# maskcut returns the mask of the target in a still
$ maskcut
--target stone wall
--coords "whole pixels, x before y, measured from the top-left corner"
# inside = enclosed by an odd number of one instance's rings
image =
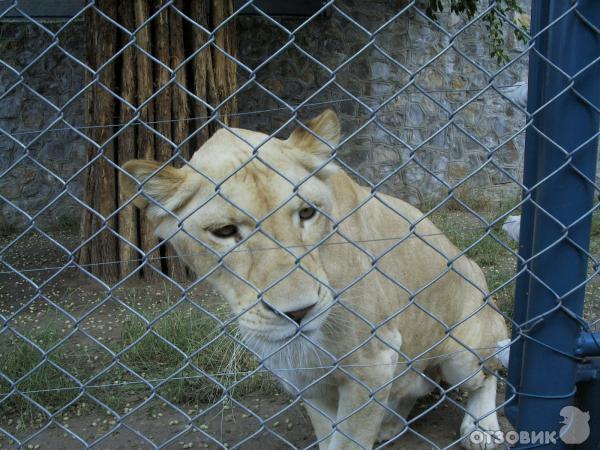
[[[382,184],[381,190],[396,194],[417,205],[447,196],[448,188],[472,174],[457,191],[465,198],[485,198],[495,202],[518,195],[518,187],[502,171],[520,180],[523,138],[510,139],[523,125],[525,116],[491,90],[464,104],[493,79],[497,86],[510,85],[526,79],[526,56],[495,77],[490,76],[499,68],[488,56],[487,33],[480,23],[468,28],[450,44],[450,39],[412,9],[390,21],[403,4],[396,0],[343,0],[337,3],[340,9],[317,18],[295,33],[295,41],[282,52],[276,53],[289,38],[286,33],[262,17],[246,16],[238,18],[239,59],[252,69],[274,54],[256,73],[256,80],[280,99],[275,99],[256,86],[249,86],[240,94],[239,107],[241,111],[268,111],[240,116],[240,126],[271,132],[281,127],[290,114],[281,109],[285,103],[295,105],[309,98],[307,105],[300,110],[300,118],[307,118],[327,107],[333,107],[340,115],[346,140],[339,153],[341,160],[355,170],[364,183]],[[27,132],[50,127],[58,115],[56,109],[20,84],[0,100],[0,127],[13,136],[0,135],[0,193],[7,201],[0,201],[1,224],[25,223],[26,219],[10,202],[32,215],[44,210],[36,219],[39,223],[50,224],[65,217],[76,217],[81,208],[70,195],[81,198],[83,178],[80,171],[85,162],[86,146],[84,139],[74,131],[56,130],[41,135]],[[40,50],[51,44],[51,38],[38,26],[22,23],[0,23],[0,58],[20,70],[29,65],[23,79],[40,94],[56,104],[70,123],[84,124],[84,98],[67,101],[84,87],[84,71],[56,46],[37,60]],[[84,52],[84,27],[79,23],[60,36],[61,47],[77,56]],[[458,16],[440,15],[440,23],[451,32],[465,24]],[[0,71],[0,94],[18,78],[3,67]],[[507,54],[513,58],[522,50],[512,35],[508,35]],[[371,32],[391,21],[371,39],[367,33],[347,18],[345,13]],[[297,27],[302,19],[278,19],[288,30]],[[240,68],[240,84],[251,77]],[[369,123],[372,116],[369,109],[378,110],[377,120]],[[288,126],[279,132],[285,137],[292,129]],[[53,128],[64,128],[64,124],[56,124]]]
[[[309,102],[318,104],[300,109],[300,118],[310,117],[327,106],[334,108],[340,114],[347,142],[340,150],[340,158],[358,172],[363,181],[375,184],[383,182],[382,190],[396,194],[417,205],[437,200],[448,194],[448,188],[474,173],[457,191],[464,198],[486,198],[493,202],[517,197],[519,189],[502,171],[517,179],[521,178],[523,135],[510,139],[524,124],[525,116],[495,92],[490,91],[465,104],[493,79],[491,75],[500,67],[488,55],[487,32],[482,24],[472,26],[458,36],[453,43],[428,20],[411,9],[382,28],[400,8],[401,2],[390,0],[346,0],[338,3],[341,10],[316,19],[296,33],[295,46],[276,56],[257,72],[257,81],[276,94],[283,102],[272,99],[257,89],[249,89],[240,105],[242,110],[257,110],[281,107],[284,102],[295,105],[313,95]],[[241,19],[240,59],[250,67],[255,67],[287,41],[287,35],[261,17],[246,17]],[[254,116],[242,116],[242,127],[254,126],[269,132],[280,127],[290,116],[285,112],[269,112]],[[527,59],[523,57],[494,78],[494,84],[502,87],[526,80]],[[466,23],[456,15],[445,14],[439,17],[440,23],[452,33]],[[521,44],[507,32],[507,55],[513,59],[522,52]],[[370,40],[368,34],[344,15],[351,17],[369,32],[381,29],[373,38],[373,44],[365,49]],[[372,116],[368,108],[380,108],[376,121],[364,127]],[[301,21],[288,19],[281,22],[289,29],[297,27]]]
[[[22,83],[18,83],[18,76],[4,67],[0,68],[0,126],[3,131],[0,135],[0,194],[5,198],[0,200],[0,226],[23,224],[28,222],[27,214],[35,218],[37,224],[46,225],[76,220],[81,209],[70,196],[82,198],[83,175],[79,174],[86,161],[86,141],[74,131],[64,130],[64,123],[56,122],[61,115],[72,124],[84,124],[84,101],[82,96],[74,97],[84,86],[84,70],[68,57],[66,53],[55,47],[43,52],[52,42],[51,36],[35,24],[10,23],[0,23],[0,59],[19,71],[23,71]],[[69,32],[60,34],[60,47],[80,58],[83,51],[83,23],[71,24]],[[58,30],[59,24],[44,24],[50,29]],[[42,134],[39,130],[51,130]]]

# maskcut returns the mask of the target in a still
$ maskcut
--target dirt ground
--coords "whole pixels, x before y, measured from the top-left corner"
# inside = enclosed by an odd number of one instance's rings
[[[224,448],[219,445],[249,449],[309,448],[315,439],[308,419],[299,401],[292,403],[289,397],[272,386],[235,396],[227,402],[189,402],[177,397],[171,403],[193,418],[189,420],[166,402],[132,390],[116,404],[125,418],[121,420],[88,398],[79,399],[63,409],[54,407],[59,412],[51,425],[35,407],[26,413],[11,405],[0,395],[0,449],[17,447],[3,434],[2,429],[22,440],[38,434],[25,442],[25,449],[70,449],[85,448],[84,441],[100,449],[190,448]],[[96,344],[79,331],[71,335],[75,326],[113,350],[122,345],[125,323],[131,319],[131,309],[149,319],[158,316],[179,298],[180,293],[175,286],[165,282],[150,284],[133,279],[116,288],[110,297],[106,287],[78,271],[53,269],[38,271],[39,267],[59,267],[69,260],[63,251],[40,235],[28,234],[2,254],[4,264],[0,264],[0,319],[11,317],[10,325],[12,329],[35,342],[37,334],[53,328],[53,342],[70,335],[64,346],[70,345],[76,354],[86,350],[89,365],[101,367],[111,361],[96,357],[102,353]],[[456,441],[462,414],[452,401],[445,400],[432,409],[440,398],[430,397],[419,403],[413,417],[430,408],[427,414],[412,424],[408,432],[385,448],[424,449],[449,446]],[[210,310],[221,303],[220,297],[208,287],[201,285],[191,291],[188,296],[195,304],[190,309],[205,308]],[[495,272],[486,272],[487,276],[500,278],[511,275],[514,265],[509,259],[489,263]],[[74,249],[78,243],[77,234],[67,230],[53,232],[53,237],[68,249]],[[15,333],[0,327],[0,366],[3,352],[13,351],[6,336],[19,340]],[[597,319],[600,302],[588,302],[590,314]],[[41,287],[37,289],[27,279],[12,273],[10,266],[15,267]],[[10,243],[13,235],[0,238],[0,249]],[[588,286],[596,300],[599,289],[598,282]],[[9,391],[9,384],[0,379],[0,393]],[[506,430],[511,427],[501,413],[501,427]],[[499,392],[498,403],[504,401],[504,395]],[[252,414],[235,403],[244,404]],[[73,438],[67,430],[78,435],[79,439]],[[452,393],[455,401],[461,395]]]
[[[162,448],[170,449],[193,448],[223,448],[218,445],[219,441],[226,447],[238,446],[243,449],[254,450],[297,448],[317,448],[313,445],[315,438],[309,421],[300,404],[290,405],[288,400],[283,396],[268,398],[260,396],[247,396],[243,402],[264,419],[268,418],[262,430],[257,419],[237,406],[204,405],[207,409],[192,422],[198,429],[193,428],[183,420],[181,415],[166,407],[158,408],[150,414],[146,409],[135,417],[124,420],[120,426],[111,419],[87,415],[71,417],[67,422],[69,429],[90,443],[107,435],[106,439],[98,443],[94,448],[109,450],[147,449],[154,448],[140,434]],[[444,404],[413,424],[409,432],[384,448],[420,450],[436,448],[418,436],[422,435],[438,447],[445,447],[457,440],[461,417],[451,406]],[[66,450],[85,448],[82,443],[57,426],[52,426],[28,443],[27,448]],[[511,429],[509,423],[501,416],[501,427],[505,430]],[[428,407],[422,403],[413,415],[417,415]],[[2,448],[16,448],[5,443]]]

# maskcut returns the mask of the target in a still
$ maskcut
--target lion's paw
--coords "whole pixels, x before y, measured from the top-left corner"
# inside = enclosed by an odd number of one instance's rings
[[[466,426],[461,426],[461,435],[463,439],[461,443],[464,448],[468,450],[494,450],[503,440],[497,436],[498,432],[490,431],[485,431],[477,427],[473,424]]]
[[[378,434],[376,442],[381,443],[386,442],[395,437],[399,434],[405,429],[405,425],[398,419],[393,421],[387,421],[383,423]]]

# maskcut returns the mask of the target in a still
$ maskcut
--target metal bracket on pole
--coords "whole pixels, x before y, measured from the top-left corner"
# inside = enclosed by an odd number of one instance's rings
[[[587,357],[600,356],[600,333],[583,332],[577,340],[577,345],[575,349],[575,355],[579,357]]]

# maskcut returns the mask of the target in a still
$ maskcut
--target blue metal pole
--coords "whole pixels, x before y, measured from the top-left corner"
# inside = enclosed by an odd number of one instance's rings
[[[596,108],[600,106],[600,64],[595,64],[573,79],[575,74],[600,56],[600,3],[594,0],[567,1],[563,0],[533,0],[532,11],[534,22],[541,19],[540,28],[556,20],[543,34],[534,51],[530,52],[530,71],[541,75],[537,80],[530,79],[529,89],[539,90],[542,104],[558,96],[534,116],[533,127],[528,128],[527,133],[538,133],[538,138],[525,151],[536,156],[537,162],[533,167],[525,167],[526,175],[533,170],[540,185],[534,189],[537,206],[533,206],[533,233],[531,237],[531,254],[536,255],[530,265],[527,323],[523,352],[517,428],[520,432],[556,432],[557,439],[561,424],[560,410],[565,406],[573,405],[577,366],[574,352],[582,327],[572,316],[581,316],[583,310],[584,290],[588,259],[584,252],[568,241],[565,235],[583,249],[589,249],[591,217],[582,218],[592,209],[594,187],[585,177],[595,181],[597,139],[586,142],[598,132],[599,116]],[[535,448],[567,449],[567,445],[559,439],[556,444],[536,444]],[[576,3],[577,9],[557,20]],[[594,25],[586,24],[578,14]],[[519,448],[532,448],[531,443]]]
[[[506,398],[508,402],[504,409],[505,414],[511,423],[516,426],[518,422],[518,392],[520,391],[523,350],[524,340],[520,337],[521,331],[520,325],[525,322],[529,297],[529,288],[530,278],[528,269],[519,275],[516,282],[513,310],[513,323],[511,339],[514,343],[510,346],[508,375],[507,377],[509,384],[506,391]],[[523,194],[523,204],[521,210],[519,250],[520,260],[528,261],[531,256],[532,244],[534,208],[532,203],[535,199],[536,190],[529,190],[536,184],[538,155],[532,151],[526,151],[524,157],[524,165],[523,184],[526,190]],[[542,10],[532,14],[530,31],[532,36],[536,35],[547,21],[547,8],[537,8]],[[529,115],[540,107],[542,100],[541,90],[533,88],[528,90],[527,108]],[[529,66],[528,86],[537,86],[542,76],[540,65]],[[525,148],[537,148],[539,134],[528,132],[526,136]],[[547,36],[543,35],[535,41],[535,47],[540,47]],[[521,271],[525,266],[529,269],[529,265],[518,262],[517,271]]]

